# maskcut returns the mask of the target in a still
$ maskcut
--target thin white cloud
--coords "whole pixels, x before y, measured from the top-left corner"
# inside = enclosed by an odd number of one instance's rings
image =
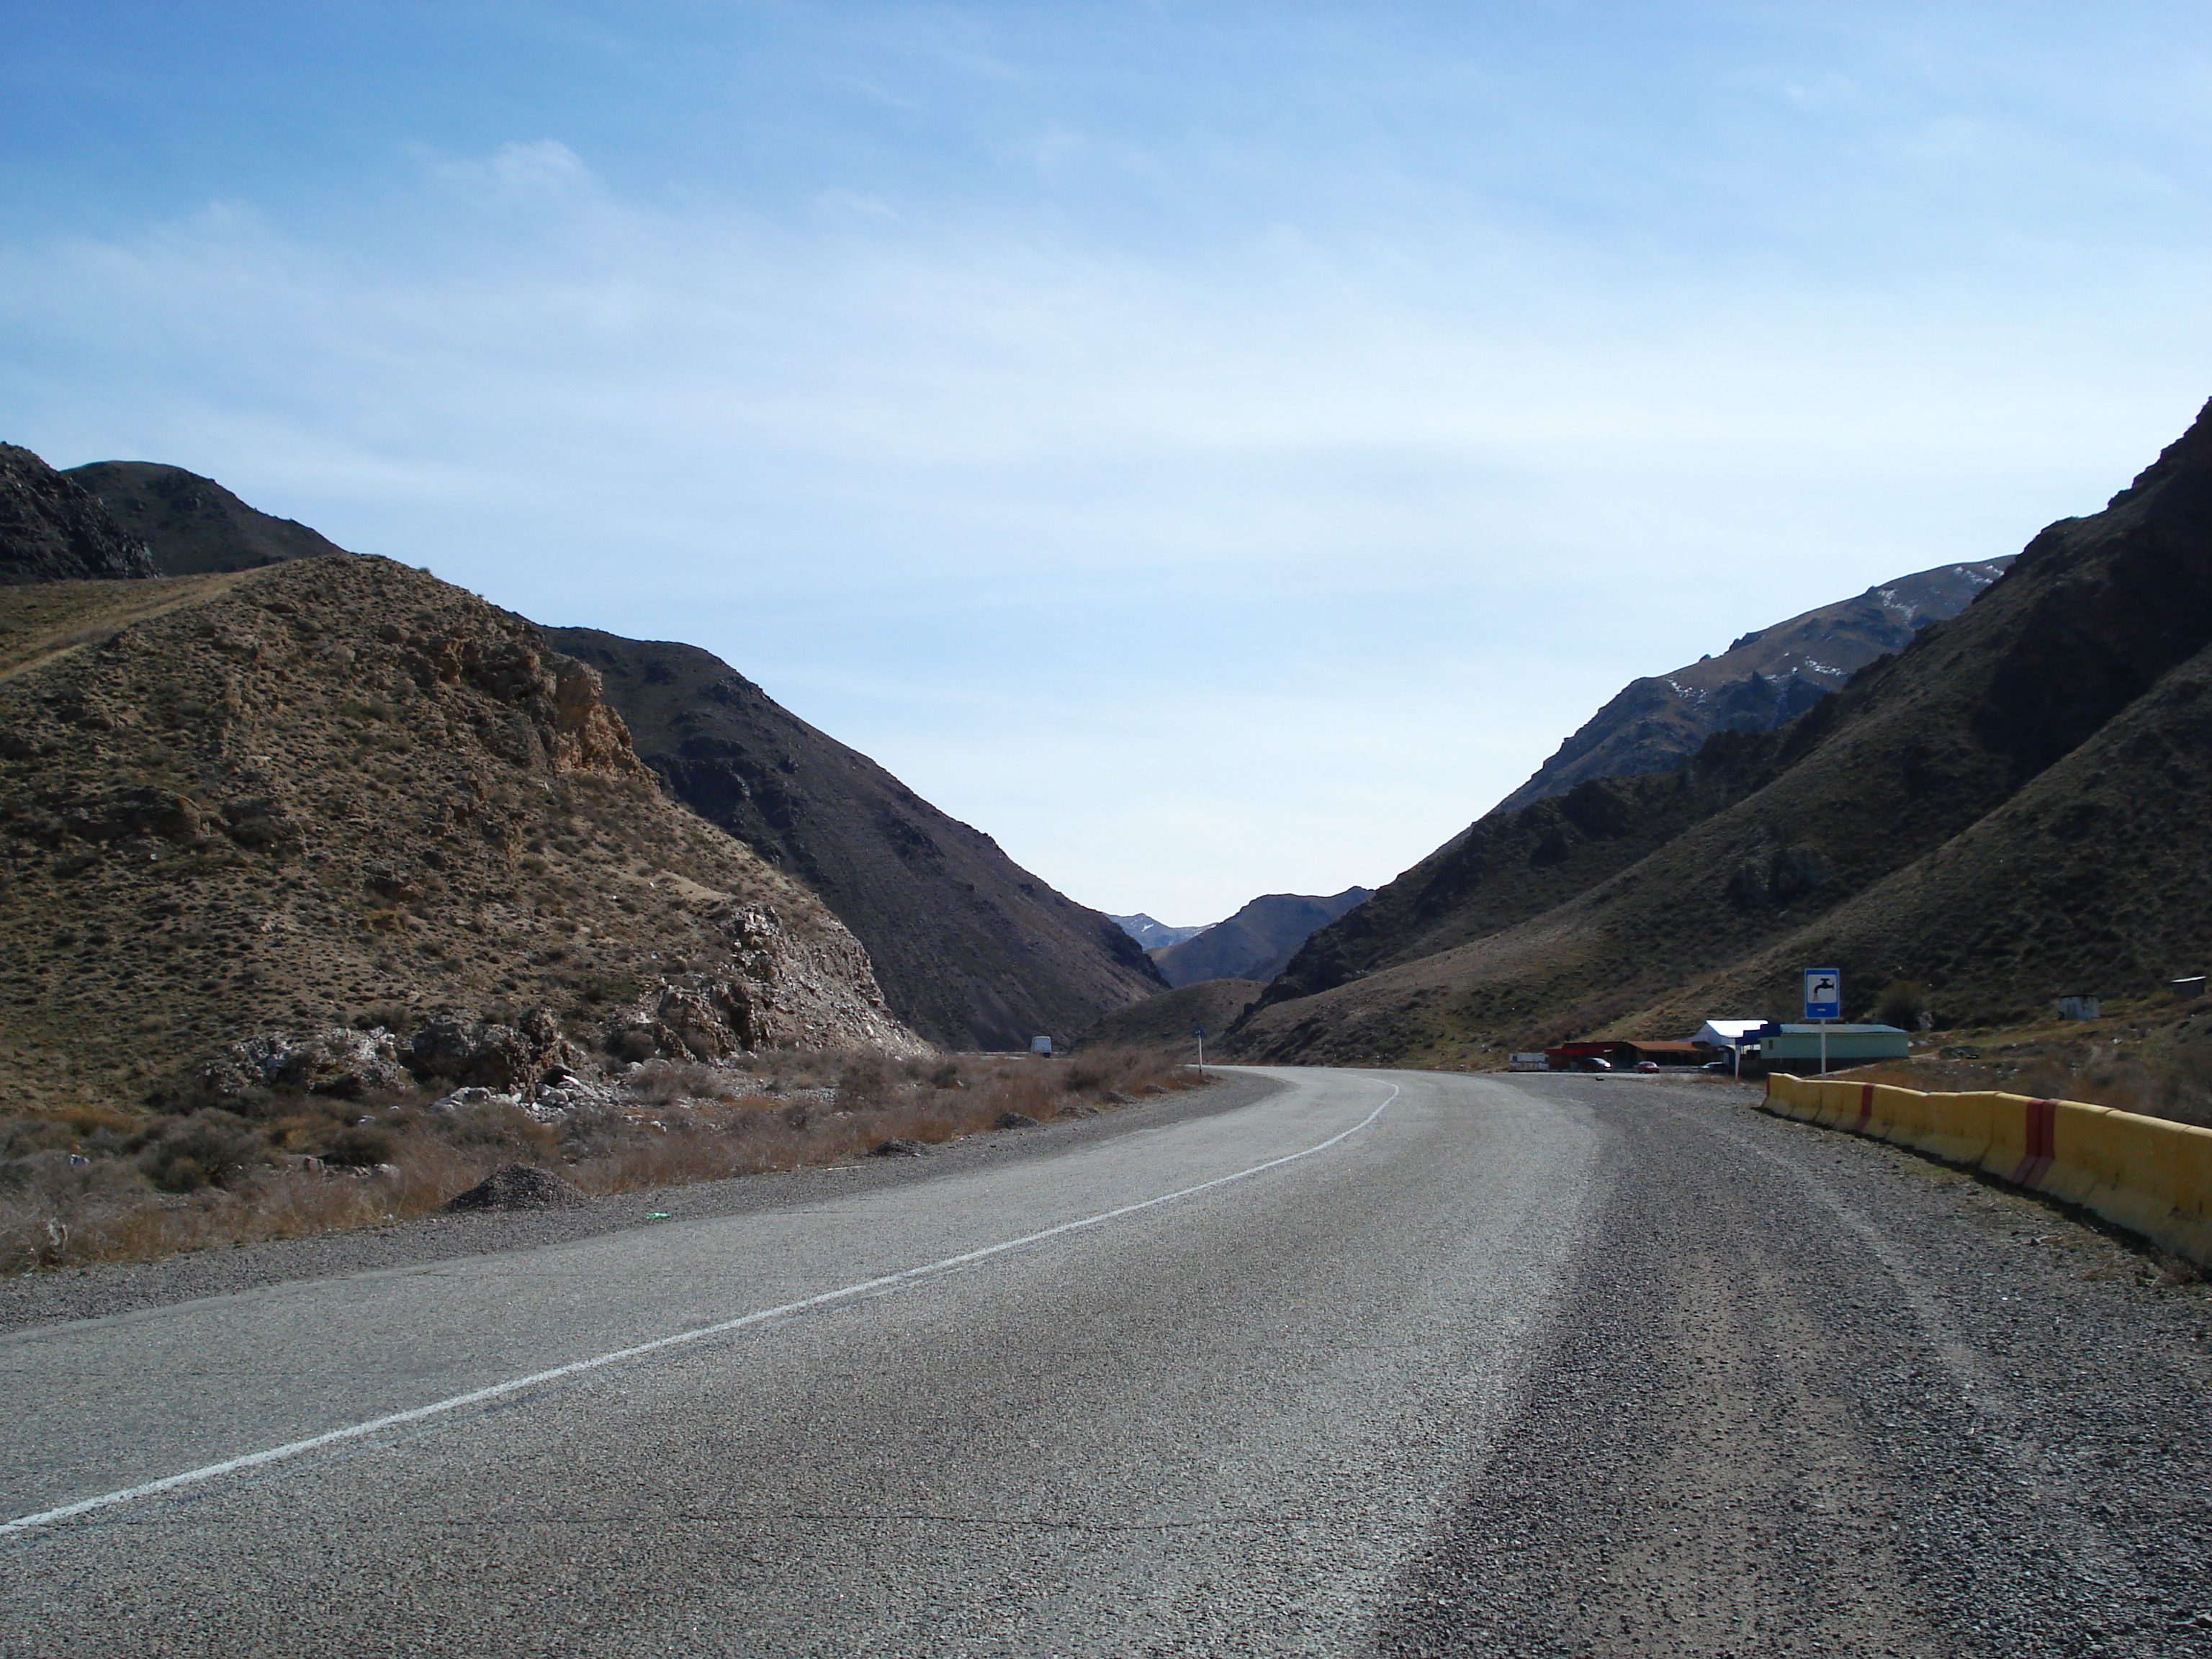
[[[542,204],[566,200],[592,188],[595,181],[581,159],[558,140],[545,138],[532,142],[509,142],[486,157],[430,160],[428,173],[439,185],[471,201]]]

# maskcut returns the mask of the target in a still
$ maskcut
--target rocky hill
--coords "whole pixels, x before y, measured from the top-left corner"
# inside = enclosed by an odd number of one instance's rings
[[[213,481],[179,468],[155,463],[107,461],[72,468],[62,475],[93,496],[126,536],[149,547],[155,574],[181,575],[249,568],[296,558],[335,556],[345,551],[307,526],[259,512]]]
[[[1329,896],[1279,894],[1263,896],[1248,902],[1230,918],[1203,929],[1187,940],[1153,950],[1151,957],[1169,985],[1181,987],[1210,980],[1247,979],[1266,981],[1279,973],[1312,933],[1367,899],[1371,890],[1356,886]]]
[[[2211,779],[2212,410],[2100,514],[2049,526],[1978,600],[1773,732],[1716,734],[1676,773],[1584,781],[1558,798],[1490,815],[1306,945],[1239,1028],[1240,1052],[1255,1057],[1469,1060],[1574,1032],[1676,1036],[1709,1014],[1774,1014],[1789,1009],[1796,968],[1814,960],[1844,966],[1848,994],[1863,1000],[1900,977],[1929,986],[1943,1018],[1996,1018],[2069,991],[2146,992],[2212,956],[2212,836],[2200,808]]]
[[[52,469],[33,452],[11,444],[0,444],[0,586],[65,580],[143,578],[156,573],[143,538],[134,538],[103,510],[97,501],[74,481]]]
[[[1716,731],[1770,731],[1802,713],[1861,668],[1903,647],[1918,629],[1956,615],[1999,577],[2013,561],[2006,558],[1941,567],[1871,587],[1860,596],[1819,608],[1740,637],[1725,651],[1659,676],[1636,679],[1613,697],[1499,806],[1509,810],[1563,793],[1587,779],[1666,771],[1677,768]]]
[[[666,793],[733,834],[765,860],[811,887],[865,943],[891,1006],[933,1041],[957,1048],[1024,1047],[1036,1033],[1071,1036],[1108,1011],[1155,993],[1163,984],[1139,949],[1007,859],[989,838],[936,811],[870,761],[797,720],[718,659],[689,647],[636,642],[586,629],[565,629],[560,648],[586,655],[609,677],[607,693],[631,723],[643,756]],[[46,488],[111,520],[111,532],[150,548],[151,569],[167,575],[241,571],[296,559],[342,556],[345,551],[307,526],[259,512],[212,480],[160,463],[108,461],[46,475]]]
[[[580,1071],[652,1056],[713,1058],[760,1047],[920,1048],[885,1006],[860,945],[805,887],[659,793],[588,667],[551,649],[534,625],[406,566],[362,556],[184,578],[52,583],[0,589],[0,1114],[65,1113],[119,1125],[141,1106],[224,1107],[271,1085],[349,1094],[419,1080],[527,1089],[555,1061]]]
[[[644,759],[674,797],[814,890],[867,946],[890,1005],[904,1022],[939,1044],[959,1048],[1024,1048],[1036,1034],[1070,1039],[1108,1012],[1158,993],[1164,985],[1139,947],[1111,919],[1074,902],[1012,861],[991,837],[939,811],[869,759],[800,720],[716,657],[689,645],[631,641],[588,629],[549,629],[555,646],[596,668]]]

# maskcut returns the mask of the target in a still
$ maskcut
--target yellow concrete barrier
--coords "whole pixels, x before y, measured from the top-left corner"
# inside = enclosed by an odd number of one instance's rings
[[[1766,1079],[1766,1109],[1793,1119],[1889,1140],[2081,1206],[2201,1267],[2212,1267],[2212,1131],[2082,1103],[2034,1099],[2003,1092],[1929,1093],[1891,1085],[1772,1073]]]

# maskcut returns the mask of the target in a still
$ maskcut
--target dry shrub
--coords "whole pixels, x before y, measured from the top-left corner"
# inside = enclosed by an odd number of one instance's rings
[[[550,1121],[499,1102],[433,1111],[419,1092],[344,1103],[295,1097],[253,1103],[253,1118],[217,1110],[148,1121],[32,1119],[0,1121],[0,1269],[10,1271],[129,1259],[396,1222],[427,1214],[502,1165],[520,1162],[553,1170],[588,1194],[605,1194],[839,1162],[896,1138],[937,1144],[985,1130],[1009,1110],[1042,1121],[1202,1084],[1205,1076],[1170,1054],[1102,1049],[1073,1060],[961,1055],[912,1062],[872,1055],[793,1054],[764,1056],[744,1074],[689,1062],[651,1062],[631,1072],[615,1105],[578,1109]]]

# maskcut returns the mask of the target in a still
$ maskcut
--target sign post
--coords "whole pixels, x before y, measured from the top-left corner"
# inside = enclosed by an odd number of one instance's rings
[[[1824,1076],[1826,1069],[1826,1024],[1840,1018],[1840,969],[1832,968],[1803,969],[1803,1006],[1805,1020],[1820,1024],[1820,1072]]]
[[[1198,1043],[1198,1066],[1202,1068],[1205,1065],[1204,1055],[1204,1043],[1206,1036],[1205,1028],[1201,1025],[1194,1028],[1194,1033]]]

